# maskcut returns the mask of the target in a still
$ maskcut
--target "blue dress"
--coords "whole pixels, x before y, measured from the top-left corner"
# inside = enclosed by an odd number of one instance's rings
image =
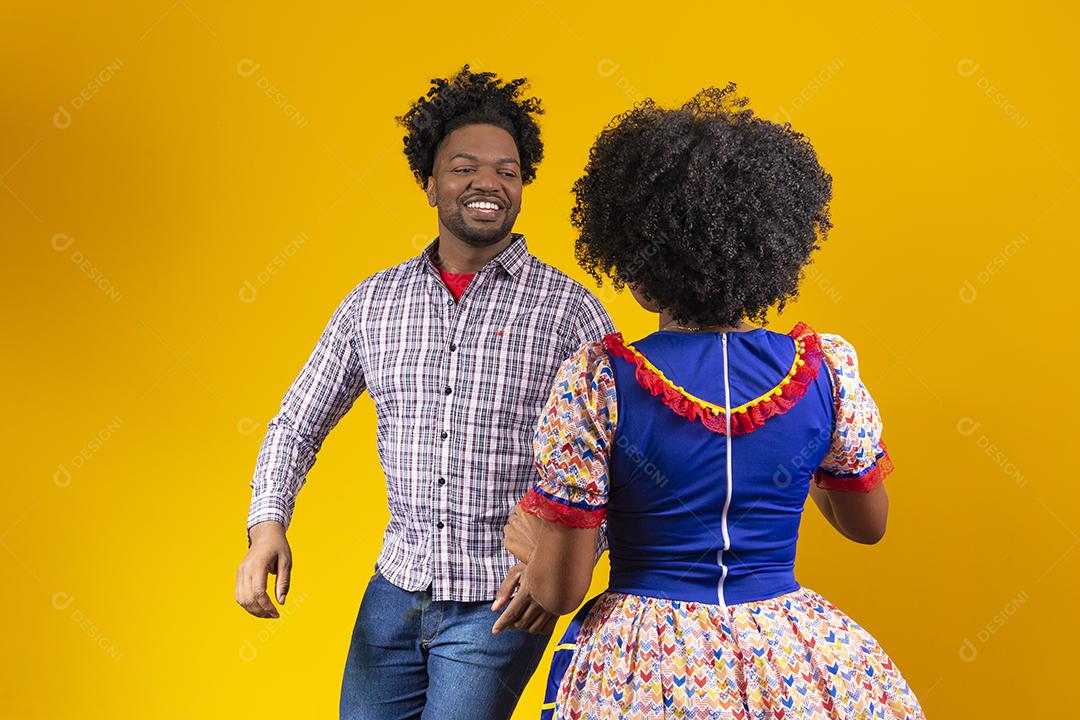
[[[762,329],[738,333],[656,332],[630,345],[617,333],[581,348],[562,365],[533,440],[539,476],[521,506],[546,520],[576,527],[607,526],[611,571],[608,589],[581,609],[556,647],[543,718],[923,718],[919,703],[899,671],[871,635],[817,593],[798,584],[794,568],[799,527],[811,482],[833,492],[870,492],[891,470],[878,410],[859,377],[856,351],[838,335],[819,335],[801,322],[787,335]]]

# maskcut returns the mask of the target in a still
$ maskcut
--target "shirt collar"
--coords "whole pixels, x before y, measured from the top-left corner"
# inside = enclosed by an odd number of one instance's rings
[[[517,277],[526,263],[529,254],[525,236],[519,233],[512,233],[512,239],[509,245],[488,263],[494,263],[502,267],[511,277]],[[437,275],[439,270],[433,259],[434,252],[438,244],[438,236],[425,247],[422,253],[422,257],[429,268]]]

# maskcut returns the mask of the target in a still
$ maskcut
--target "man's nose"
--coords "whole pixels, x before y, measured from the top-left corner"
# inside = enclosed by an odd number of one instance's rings
[[[473,175],[472,184],[475,189],[494,191],[498,189],[500,185],[497,173],[493,168],[481,168]]]

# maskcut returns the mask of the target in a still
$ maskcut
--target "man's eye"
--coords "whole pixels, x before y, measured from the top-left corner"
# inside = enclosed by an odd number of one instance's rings
[[[511,178],[516,177],[516,173],[512,171],[503,171],[501,174],[506,177]]]
[[[473,168],[467,167],[461,167],[453,169],[453,172],[458,173],[472,172]]]

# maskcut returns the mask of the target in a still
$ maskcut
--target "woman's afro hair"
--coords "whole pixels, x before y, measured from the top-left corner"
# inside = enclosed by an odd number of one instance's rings
[[[505,82],[490,72],[472,72],[467,64],[449,79],[433,79],[425,97],[420,97],[405,114],[395,119],[405,128],[404,151],[415,179],[423,186],[431,175],[437,150],[445,137],[458,128],[473,124],[490,124],[503,128],[514,138],[519,154],[522,184],[527,184],[535,178],[536,168],[544,154],[536,117],[544,113],[539,98],[523,96],[528,87],[528,79],[520,78]]]
[[[600,285],[605,274],[618,291],[629,282],[681,323],[736,325],[742,318],[765,324],[767,311],[775,305],[782,312],[787,300],[797,296],[800,273],[830,229],[831,176],[823,170],[809,141],[790,127],[756,117],[730,83],[722,89],[707,87],[678,109],[661,109],[649,98],[615,119],[597,136],[584,174],[573,186],[576,202],[570,218],[578,232],[576,259]]]

